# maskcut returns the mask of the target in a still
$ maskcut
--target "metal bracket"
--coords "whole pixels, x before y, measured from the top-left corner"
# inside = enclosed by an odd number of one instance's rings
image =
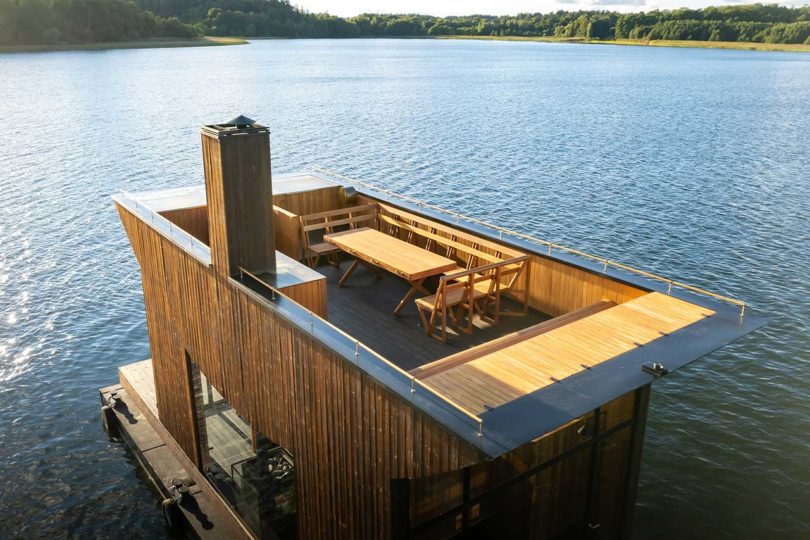
[[[656,362],[646,363],[641,365],[641,370],[646,373],[650,374],[657,378],[666,375],[668,371],[663,364]]]

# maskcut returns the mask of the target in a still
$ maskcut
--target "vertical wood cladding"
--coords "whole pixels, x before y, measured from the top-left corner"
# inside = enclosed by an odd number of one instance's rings
[[[384,538],[390,535],[390,479],[432,475],[468,466],[483,459],[479,452],[390,392],[360,370],[271,311],[262,301],[232,285],[227,278],[196,260],[120,205],[118,209],[141,268],[160,420],[189,457],[197,455],[189,406],[192,398],[186,375],[186,353],[193,359],[215,387],[254,428],[291,451],[296,459],[300,537],[305,538]]]
[[[282,208],[296,215],[303,215],[337,209],[343,207],[343,203],[340,196],[340,186],[335,186],[311,190],[276,194],[273,198],[273,204]]]
[[[278,289],[285,295],[303,306],[322,318],[327,320],[327,283],[326,278]]]
[[[605,276],[583,270],[567,264],[537,255],[530,255],[528,268],[522,279],[525,285],[528,280],[529,302],[530,306],[552,316],[558,316],[606,299],[619,304],[644,295],[648,292],[640,288],[625,284]]]
[[[515,285],[515,290],[519,291],[528,290],[529,306],[554,317],[579,309],[603,300],[608,300],[620,304],[649,292],[640,288],[625,284],[610,277],[587,271],[565,263],[536,254],[530,254],[527,267]],[[440,224],[433,233],[446,238],[453,238],[456,242],[471,246],[476,242],[468,238],[477,234],[452,225]],[[493,255],[502,243],[487,239],[476,243],[476,249]],[[363,195],[359,197],[358,204],[369,204],[382,201]],[[435,242],[432,250],[445,256],[446,249]],[[407,237],[407,232],[403,229],[398,232],[403,240]],[[418,224],[422,228],[427,228],[426,224]],[[515,298],[522,301],[519,293]],[[387,226],[384,232],[389,232]]]
[[[215,268],[226,276],[237,275],[239,267],[255,272],[273,271],[275,265],[269,135],[264,131],[215,135],[203,130],[202,143],[212,260]]]
[[[185,208],[161,212],[161,215],[180,228],[184,230],[206,245],[210,245],[209,238],[207,208],[206,206],[196,206],[198,207]]]

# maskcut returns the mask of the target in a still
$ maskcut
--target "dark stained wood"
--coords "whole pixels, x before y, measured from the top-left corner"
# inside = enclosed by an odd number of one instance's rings
[[[533,325],[548,319],[546,315],[531,309],[526,317],[502,319],[497,327],[476,318],[477,327],[472,334],[458,333],[450,329],[451,335],[444,344],[426,335],[414,303],[408,303],[396,318],[391,314],[390,307],[395,305],[410,288],[407,283],[382,270],[375,271],[365,266],[359,266],[345,287],[338,287],[338,280],[351,261],[343,261],[339,268],[324,265],[316,269],[327,277],[329,304],[329,321],[370,347],[402,369],[410,370],[473,346]]]
[[[227,278],[235,261],[215,248],[231,241],[242,251],[259,237],[231,239],[227,230],[231,222],[224,210],[205,211],[205,222],[210,231],[214,269],[195,258],[122,205],[118,210],[141,267],[155,383],[155,398],[161,424],[185,456],[196,456],[199,450],[194,431],[192,398],[185,360],[190,357],[222,395],[258,431],[291,451],[296,461],[300,538],[385,538],[392,535],[391,526],[404,518],[410,524],[458,502],[460,485],[448,478],[461,478],[462,469],[471,467],[468,477],[473,490],[481,490],[532,465],[562,454],[588,436],[578,432],[587,416],[489,463],[478,451],[300,329],[274,311],[268,302]],[[532,253],[528,267],[515,287],[527,289],[530,307],[527,317],[503,319],[498,327],[479,320],[476,332],[452,336],[444,345],[425,335],[413,303],[408,304],[400,317],[391,317],[390,308],[409,288],[401,279],[360,266],[346,288],[336,286],[342,270],[329,267],[319,269],[327,278],[286,289],[283,293],[324,317],[329,294],[328,320],[404,369],[412,369],[560,315],[603,301],[622,303],[646,292]],[[567,460],[532,478],[532,537],[545,537],[578,522],[585,497],[582,478],[588,462],[586,458]],[[431,235],[411,235],[410,241],[445,256],[450,245],[461,268],[471,264],[464,254],[484,253],[484,261],[519,252],[454,227],[425,225],[447,240],[427,245]],[[277,218],[268,230],[271,237],[282,217],[292,224],[297,214],[332,210],[341,206],[338,188],[326,188],[274,198],[278,211],[267,201],[266,214]],[[618,445],[602,464],[605,498],[613,491],[624,493],[625,481],[638,468],[640,443],[635,435],[631,444]],[[609,426],[640,414],[624,397],[604,406],[599,421]],[[173,214],[176,225],[199,235],[202,213]],[[215,183],[227,167],[211,148],[205,159]],[[225,208],[225,191],[215,189],[208,195],[209,208]],[[410,506],[409,515],[391,509],[406,497]],[[408,490],[392,489],[392,479],[408,480]],[[408,226],[390,233],[408,242]],[[256,145],[247,161],[259,159],[262,151]],[[503,302],[521,308],[514,299]]]
[[[211,253],[213,265],[225,276],[237,275],[240,267],[255,272],[273,271],[275,265],[269,135],[266,131],[233,134],[220,132],[218,137],[204,128],[201,134],[202,142]]]

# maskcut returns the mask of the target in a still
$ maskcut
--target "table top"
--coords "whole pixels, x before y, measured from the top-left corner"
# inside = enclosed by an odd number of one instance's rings
[[[385,269],[409,281],[413,281],[454,269],[458,266],[455,261],[419,247],[371,228],[364,227],[352,230],[325,235],[324,240],[355,256],[360,259]]]

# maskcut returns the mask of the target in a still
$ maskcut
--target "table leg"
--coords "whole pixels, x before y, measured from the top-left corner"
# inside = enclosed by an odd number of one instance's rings
[[[424,294],[428,294],[428,291],[424,288],[422,284],[425,278],[423,278],[412,282],[408,282],[411,284],[411,287],[395,309],[394,312],[395,315],[399,315],[399,314],[409,300],[415,296],[417,292],[423,292]]]
[[[342,277],[339,281],[339,286],[342,288],[347,280],[355,270],[360,263],[360,259],[355,259]]]

